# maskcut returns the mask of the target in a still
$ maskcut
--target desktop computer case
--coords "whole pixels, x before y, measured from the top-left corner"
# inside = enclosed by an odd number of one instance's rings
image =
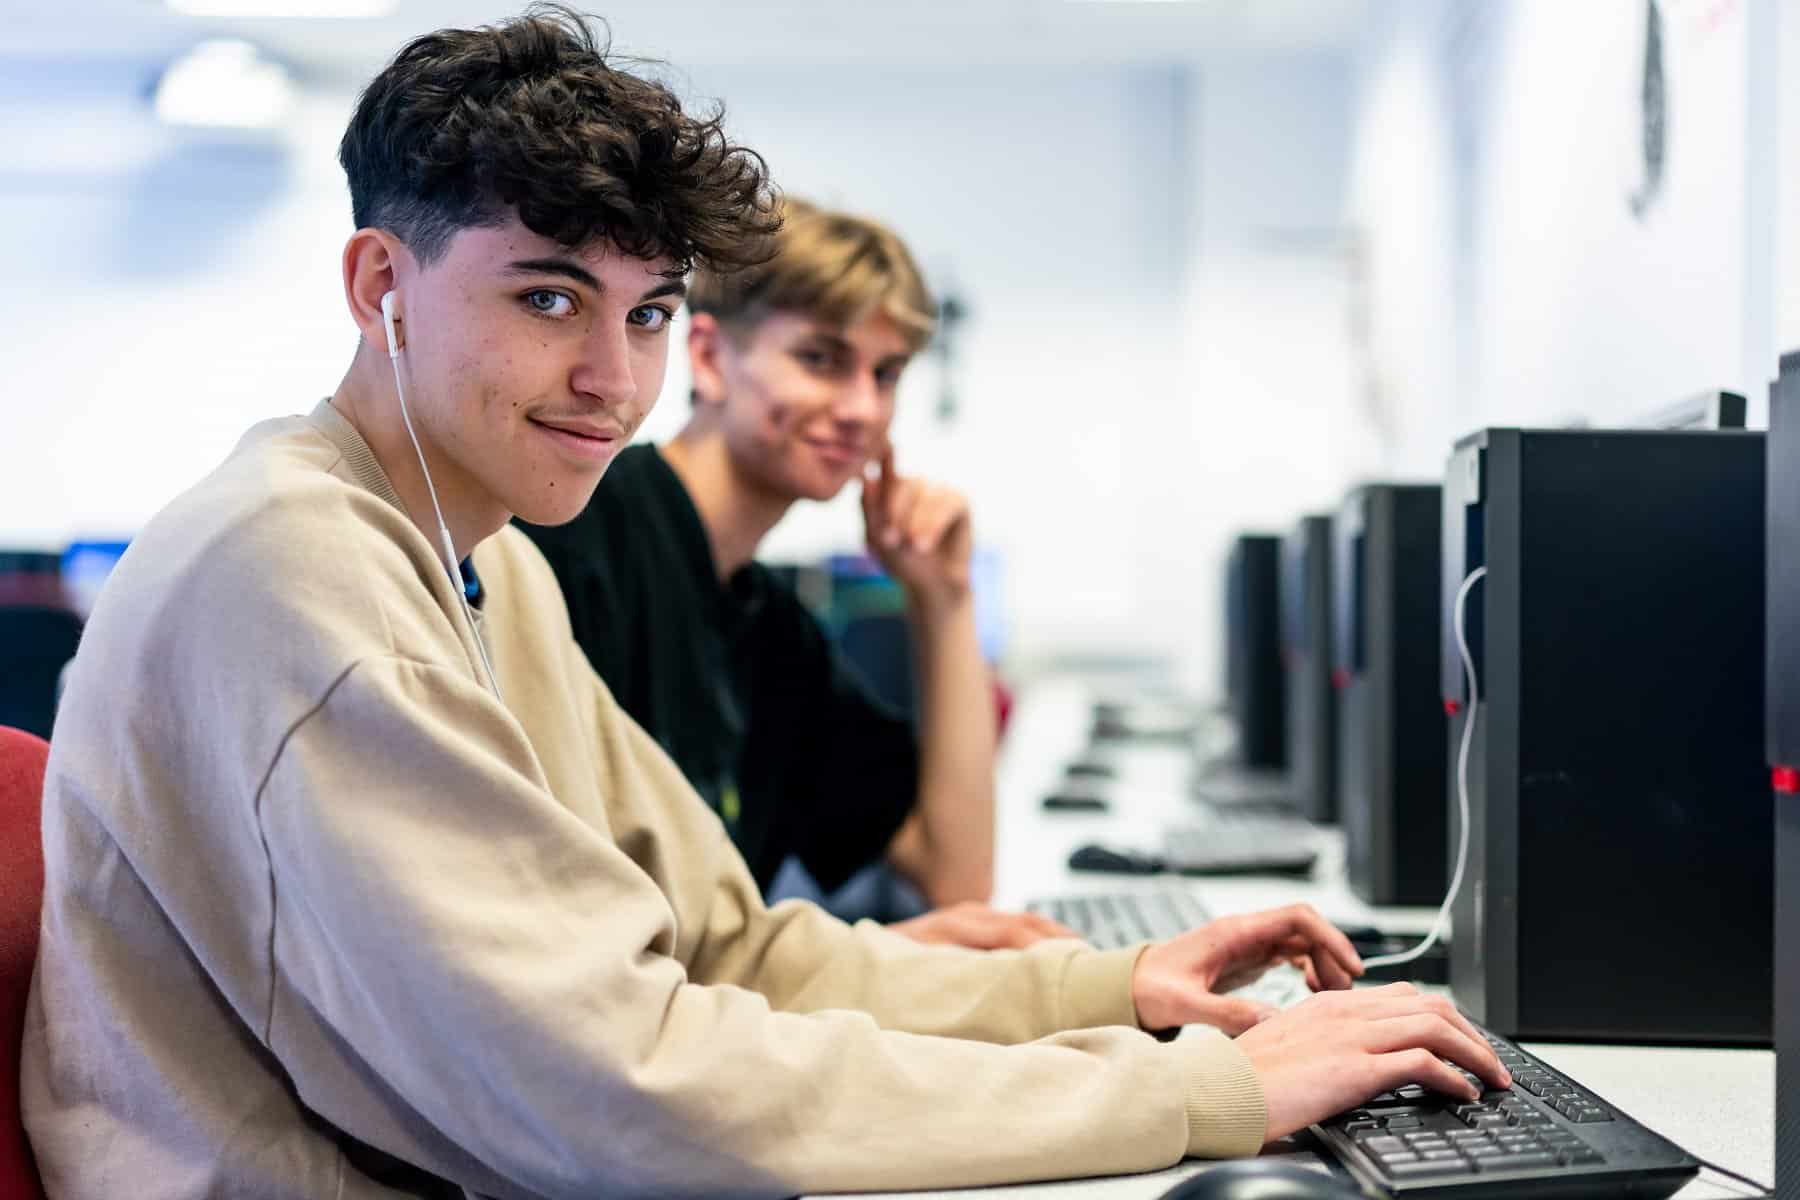
[[[1767,1044],[1770,1034],[1770,815],[1758,737],[1763,726],[1764,472],[1762,434],[1738,432],[1488,430],[1459,441],[1445,475],[1441,604],[1441,696],[1448,711],[1446,807],[1455,812],[1456,756],[1469,712],[1463,670],[1451,631],[1454,594],[1470,570],[1485,564],[1490,572],[1471,592],[1465,617],[1481,695],[1469,760],[1470,858],[1452,917],[1451,982],[1458,1003],[1481,1023],[1514,1038]]]
[[[1286,765],[1285,690],[1280,656],[1279,539],[1273,536],[1245,534],[1236,539],[1227,571],[1227,686],[1229,706],[1238,726],[1240,763],[1246,767],[1278,769]]]
[[[1337,692],[1339,818],[1345,833],[1347,878],[1353,890],[1370,904],[1440,904],[1446,886],[1443,711],[1437,696],[1437,591],[1441,552],[1441,490],[1437,485],[1373,484],[1351,492],[1333,525],[1333,684]]]
[[[1335,695],[1331,685],[1331,518],[1323,515],[1306,516],[1282,541],[1280,582],[1282,659],[1286,682],[1287,763],[1298,812],[1311,821],[1328,824],[1337,820]]]
[[[1800,353],[1790,353],[1781,359],[1780,379],[1771,391],[1767,459],[1767,756],[1773,772],[1776,873],[1774,931],[1776,1083],[1775,1192],[1780,1197],[1800,1197]]]

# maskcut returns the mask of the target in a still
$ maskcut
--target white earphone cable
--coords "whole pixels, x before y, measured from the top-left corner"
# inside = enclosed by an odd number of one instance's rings
[[[1453,616],[1453,630],[1468,684],[1469,698],[1466,722],[1460,742],[1456,774],[1459,823],[1458,848],[1455,865],[1446,896],[1429,932],[1419,944],[1406,951],[1363,959],[1365,967],[1398,965],[1413,961],[1425,954],[1438,942],[1448,928],[1451,910],[1464,878],[1469,842],[1468,761],[1479,703],[1477,676],[1466,637],[1465,613],[1468,596],[1474,584],[1486,577],[1487,567],[1475,568],[1463,581],[1455,597]]]
[[[410,418],[399,362],[399,352],[390,327],[390,358],[401,414],[424,477],[440,533],[442,550],[452,583],[466,617],[489,684],[496,698],[504,703],[495,672],[467,597],[460,567],[457,562],[453,543],[446,524],[422,449]]]

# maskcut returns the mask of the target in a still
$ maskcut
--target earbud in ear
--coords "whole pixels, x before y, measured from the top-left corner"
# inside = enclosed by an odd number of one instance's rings
[[[395,309],[396,291],[390,290],[383,294],[380,301],[390,359],[397,358],[400,352],[395,325]]]

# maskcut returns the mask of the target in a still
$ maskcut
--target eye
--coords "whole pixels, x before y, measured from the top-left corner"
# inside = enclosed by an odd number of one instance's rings
[[[523,298],[528,307],[542,315],[554,317],[563,317],[572,315],[574,311],[574,300],[566,294],[552,289],[534,289],[524,294]]]
[[[875,374],[877,385],[885,389],[892,389],[896,387],[901,377],[905,364],[878,368]]]
[[[659,305],[644,305],[632,310],[628,317],[629,323],[651,332],[661,332],[675,316],[669,308]]]

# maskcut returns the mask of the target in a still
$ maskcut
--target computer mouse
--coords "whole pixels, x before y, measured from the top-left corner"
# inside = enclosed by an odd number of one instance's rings
[[[1070,779],[1085,778],[1098,778],[1107,779],[1116,778],[1118,771],[1117,767],[1109,762],[1087,759],[1078,759],[1068,763],[1064,772]]]
[[[1106,812],[1110,807],[1110,803],[1102,797],[1085,793],[1058,792],[1045,795],[1041,806],[1047,811],[1073,811]]]
[[[1162,872],[1165,868],[1163,860],[1158,857],[1091,844],[1087,844],[1077,848],[1070,856],[1068,864],[1072,870],[1125,874],[1153,874]]]
[[[1273,1159],[1247,1158],[1224,1162],[1201,1171],[1181,1181],[1160,1196],[1159,1200],[1366,1200],[1362,1192],[1348,1178]]]

